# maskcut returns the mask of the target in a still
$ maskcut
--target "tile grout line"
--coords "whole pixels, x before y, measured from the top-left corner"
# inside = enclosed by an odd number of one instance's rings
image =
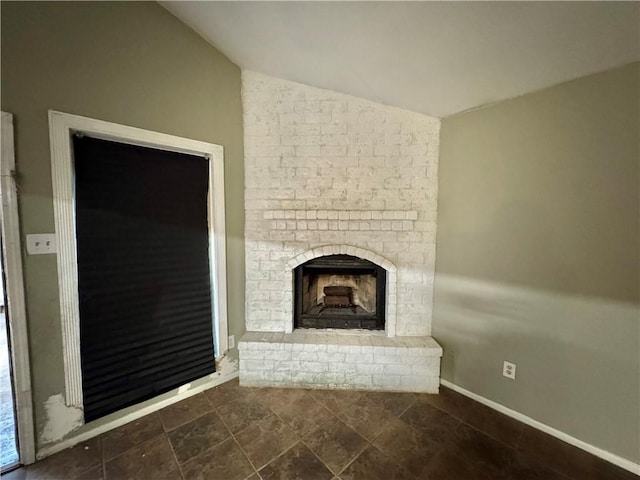
[[[339,418],[338,414],[334,414],[334,418],[340,422],[345,426],[351,430],[357,435],[365,441],[365,447],[358,451],[352,459],[347,463],[350,464],[367,448],[368,440],[361,435],[354,429],[345,422],[340,418]],[[335,473],[333,469],[322,460],[311,447],[304,442],[307,447],[315,454],[319,459],[329,470],[334,476],[338,476],[346,467],[343,468],[338,471],[340,473]]]
[[[401,418],[409,409],[415,406],[419,408],[418,404],[420,397],[416,396],[414,402],[400,413],[397,417],[397,419],[404,423],[411,431],[421,434],[418,429]],[[439,454],[444,451],[449,440],[445,440],[444,442],[434,442],[438,444],[438,448],[432,457],[427,461],[422,469],[422,472],[426,471],[428,464]],[[452,428],[452,430],[456,430],[464,422],[459,418],[444,410],[433,405],[429,401],[425,399],[429,405],[450,417],[457,422]],[[459,460],[463,462],[475,469],[475,467],[463,459]]]
[[[418,402],[418,398],[414,396],[413,401],[405,408],[399,413],[397,415],[392,413],[397,418],[399,418]]]
[[[169,437],[168,432],[165,431],[164,434],[172,452],[175,461],[177,466],[178,466],[178,472],[183,480],[185,479],[184,473],[183,473],[181,464],[180,463],[178,459],[173,445]]]
[[[206,395],[202,392],[198,395],[203,395],[206,401],[212,409],[190,420],[178,425],[171,429],[167,429],[166,425],[160,413],[162,410],[158,411],[158,413],[164,432],[173,454],[175,460],[178,467],[178,471],[182,479],[185,480],[185,476],[182,468],[183,464],[181,464],[177,457],[177,455],[174,447],[169,436],[169,432],[175,430],[204,416],[212,412],[216,414],[220,418],[215,409],[211,403]],[[209,448],[214,448],[215,446],[220,444],[222,442],[218,442],[218,443]],[[193,398],[198,397],[197,396],[191,397]],[[184,400],[188,401],[189,399]]]
[[[181,401],[188,401],[196,398],[200,395],[204,395],[205,399],[210,406],[211,410],[205,412],[193,418],[171,428],[167,428],[160,412],[164,409],[159,410],[158,412],[163,429],[167,434],[172,431],[200,418],[215,410],[215,408],[204,394],[204,392],[200,393]],[[178,404],[174,404],[164,408],[169,408]]]
[[[520,430],[520,432],[517,439],[515,443],[515,446],[516,450],[520,450],[520,443],[524,434],[524,428],[525,424],[522,424],[523,429],[522,427]]]
[[[330,420],[330,418],[318,425],[314,429],[303,436],[291,428],[290,424],[281,417],[271,406],[267,405],[268,410],[280,420],[290,430],[295,434],[298,441],[278,455],[269,460],[262,468],[266,467],[288,452],[300,442],[311,451],[314,455],[331,473],[337,477],[343,473],[348,467],[356,461],[359,457],[369,446],[377,449],[373,443],[386,429],[384,429],[380,432],[371,440],[364,437],[340,417],[340,411],[343,407],[351,405],[360,399],[352,401],[338,407],[337,413],[334,413],[323,401],[313,394],[313,389],[306,392],[312,398],[335,418],[349,428],[355,431],[367,443],[337,474],[327,465],[305,441],[305,437],[309,436],[323,424]],[[462,416],[455,415],[426,400],[428,404],[433,407],[452,418],[458,421],[456,428],[462,423],[513,450],[518,451],[518,449],[506,444],[464,420]],[[379,403],[367,397],[367,391],[362,391],[362,397],[367,399],[378,407],[383,409],[399,420],[404,421],[400,417],[418,402],[418,397],[414,396],[412,401],[401,411],[397,414],[392,412]],[[248,458],[232,432],[232,437],[260,478],[262,477]],[[446,442],[445,442],[434,457],[444,449]],[[407,424],[412,430],[417,431],[415,428]],[[522,435],[521,431],[518,438]]]
[[[334,405],[334,410],[318,398],[323,396],[319,393],[314,395],[314,392],[333,392],[333,390],[293,388],[305,393],[298,399],[282,403],[282,408],[277,411],[271,406],[273,402],[261,396],[258,392],[270,390],[270,388],[250,388],[248,395],[229,398],[222,404],[216,407],[206,393],[202,392],[209,409],[205,412],[168,430],[160,410],[148,416],[158,415],[162,433],[169,444],[181,478],[186,480],[184,473],[169,435],[172,432],[211,413],[219,419],[229,436],[220,442],[210,446],[198,455],[216,447],[226,440],[231,438],[251,467],[252,471],[245,480],[255,475],[259,480],[263,477],[240,444],[237,437],[258,422],[254,421],[240,431],[233,433],[218,410],[249,396],[270,413],[258,423],[273,415],[295,436],[295,442],[290,446],[264,464],[261,469],[271,465],[298,445],[304,446],[331,474],[333,480],[339,480],[346,470],[356,462],[365,451],[371,447],[397,467],[402,465],[377,448],[374,442],[390,428],[390,421],[370,440],[362,435],[344,419],[346,409],[363,400],[389,413],[391,417],[404,423],[410,430],[420,433],[421,429],[408,423],[402,418],[411,408],[432,407],[456,422],[449,430],[454,434],[462,426],[469,428],[513,452],[517,456],[522,455],[538,462],[540,466],[550,470],[564,480],[568,480],[569,476],[555,468],[544,456],[540,457],[520,447],[526,431],[521,427],[514,443],[509,444],[490,434],[483,429],[470,423],[470,419],[481,419],[480,425],[486,425],[482,416],[473,416],[474,406],[478,402],[472,401],[466,412],[461,404],[463,414],[453,414],[438,405],[431,403],[431,395],[412,394],[411,402],[397,414],[383,406],[384,397],[380,398],[380,403],[367,396],[368,391],[352,390],[361,394],[356,400],[338,400],[330,395],[324,397],[324,401]],[[364,445],[337,473],[324,462],[308,444],[314,433],[333,418],[353,431],[365,441]],[[308,395],[308,399],[323,407],[319,411],[328,412],[329,418],[312,427],[310,431],[303,435],[296,430],[278,412],[285,413],[293,404]],[[107,480],[106,464],[115,460],[128,453],[140,444],[134,446],[107,460],[104,438],[99,435],[100,465],[103,479]],[[423,471],[426,471],[432,461],[448,451],[455,437],[446,437],[443,442],[438,442],[438,448],[424,465]],[[483,471],[480,467],[464,459],[459,459],[477,471]],[[147,443],[160,435],[155,435],[141,443]],[[513,460],[508,466],[517,466],[520,462]],[[80,473],[85,473],[97,467],[91,467]],[[214,391],[221,386],[217,386],[205,392]],[[517,425],[523,426],[522,422],[515,421]],[[191,457],[186,463],[196,457]]]
[[[182,468],[182,465],[178,459],[174,446],[170,439],[169,432],[177,429],[191,422],[196,420],[209,413],[213,410],[207,412],[181,424],[176,426],[172,429],[169,430],[166,425],[161,414],[162,408],[158,413],[166,438],[169,444],[175,461],[178,467],[178,471],[182,479],[184,480],[185,478]],[[213,409],[211,403],[205,395],[204,397],[209,406]],[[193,397],[194,399],[197,395]],[[186,399],[185,401],[190,400]],[[200,394],[204,395],[203,393]]]
[[[362,455],[366,449],[370,447],[373,448],[381,455],[390,462],[394,464],[395,467],[402,467],[398,463],[376,447],[374,443],[385,431],[389,429],[390,425],[388,424],[371,440],[365,439],[369,444],[353,458],[336,476],[340,475]],[[397,420],[401,420],[400,416],[410,409],[417,402],[417,398],[414,396],[412,402],[397,415],[387,409],[377,402],[371,399],[368,399],[377,406],[388,412],[391,416]]]
[[[177,458],[175,458],[175,454],[173,452],[173,447],[170,441],[166,432],[162,428],[162,432],[152,436],[149,438],[141,442],[136,444],[108,460],[104,461],[104,448],[102,448],[102,454],[103,476],[103,480],[106,480],[106,464],[111,462],[123,456],[142,445],[146,444],[159,437],[164,436],[170,447],[178,465]],[[182,473],[180,472],[181,476],[182,478]],[[101,441],[102,444],[102,438]]]
[[[131,450],[137,447],[142,444],[146,443],[151,440],[161,435],[162,434],[166,434],[163,427],[161,433],[156,434],[137,444],[108,459],[108,460],[105,459],[104,448],[102,448],[102,456],[104,464],[111,462],[127,453]],[[118,429],[115,429],[110,431],[112,432]],[[149,414],[152,415],[156,412]],[[75,448],[74,446],[69,448]],[[140,418],[145,418],[144,416]],[[128,423],[133,423],[132,421]],[[82,445],[81,443],[77,445]],[[102,438],[101,441],[102,444]],[[127,425],[129,424],[124,424]]]
[[[542,467],[547,468],[564,480],[570,479],[564,472],[558,470],[549,463],[544,456],[540,457],[524,449],[520,445],[524,436],[524,431],[521,427],[514,443],[510,444],[498,439],[481,428],[470,423],[469,418],[478,418],[472,415],[475,410],[474,405],[480,402],[472,401],[466,412],[461,415],[451,413],[440,406],[432,403],[430,399],[431,395],[420,395],[412,394],[413,398],[397,415],[367,396],[370,391],[352,390],[361,394],[355,401],[348,401],[343,404],[330,396],[325,397],[325,401],[330,400],[335,404],[335,412],[328,406],[316,397],[313,392],[333,392],[333,390],[315,389],[299,389],[329,413],[330,417],[317,425],[304,435],[299,433],[272,408],[269,402],[265,402],[256,395],[256,399],[260,405],[264,407],[284,424],[286,428],[294,433],[296,440],[291,446],[269,460],[262,468],[272,464],[299,444],[308,449],[313,455],[331,474],[333,480],[339,480],[341,475],[369,448],[375,449],[397,466],[397,462],[376,447],[374,443],[389,427],[388,423],[371,441],[362,435],[341,417],[344,409],[363,399],[386,411],[396,419],[404,423],[407,427],[416,432],[420,432],[420,429],[409,424],[402,418],[410,409],[428,405],[439,411],[452,419],[457,421],[451,430],[456,431],[462,426],[468,427],[518,455],[523,455],[539,463]],[[350,461],[336,473],[325,463],[307,443],[315,431],[334,418],[352,430],[365,441],[364,447],[358,451]],[[259,479],[263,478],[243,449],[236,437],[254,424],[254,421],[234,435],[218,410],[223,407],[237,400],[241,400],[245,397],[229,400],[216,408],[206,394],[202,392],[210,410],[168,430],[160,412],[152,413],[158,415],[165,439],[168,441],[181,478],[185,479],[182,466],[178,461],[176,451],[169,437],[169,433],[203,417],[212,412],[218,417],[222,424],[253,470],[245,479],[255,475]],[[135,446],[106,461],[103,438],[99,437],[99,446],[101,453],[101,459],[100,463],[103,479],[107,480],[106,464],[124,455],[135,447]],[[429,463],[442,454],[447,452],[447,445],[451,445],[453,438],[448,438],[443,442],[439,442],[439,447],[429,461],[425,463],[423,471],[427,469]],[[252,396],[270,388],[251,388],[248,394]],[[464,463],[478,471],[483,470],[464,459]],[[223,442],[219,442],[207,449],[214,448]],[[286,402],[285,407],[290,407],[293,402]],[[217,386],[206,391],[213,391],[221,386]],[[518,462],[514,461],[512,465],[516,466]],[[518,425],[523,423],[515,421]]]
[[[103,480],[107,480],[106,465],[104,452],[103,437],[101,436],[100,435],[99,440],[100,444],[101,456],[102,474]]]
[[[260,478],[260,476],[253,463],[246,454],[235,437],[233,433],[232,432],[231,437],[232,439],[240,451],[243,456],[247,461],[251,467],[253,471],[252,473],[248,475],[245,479],[250,477],[255,474],[257,474]]]
[[[457,428],[461,425],[465,425],[474,430],[497,442],[501,445],[512,450],[516,453],[522,453],[529,457],[534,458],[544,464],[544,466],[550,469],[555,473],[560,475],[564,479],[568,480],[568,477],[562,472],[550,465],[545,459],[537,457],[528,453],[524,450],[520,450],[518,446],[525,430],[521,429],[517,439],[516,444],[512,446],[497,438],[485,431],[471,424],[462,416],[455,415],[432,403],[426,397],[425,399],[428,404],[453,418],[458,420]],[[472,399],[471,400],[471,407],[476,404],[481,404]]]
[[[276,412],[270,407],[268,407],[270,411],[282,421],[296,436],[298,440],[290,447],[286,449],[278,455],[276,456],[261,468],[262,469],[269,465],[275,461],[279,458],[283,456],[292,449],[298,444],[301,443],[307,447],[318,460],[327,468],[328,468],[321,459],[319,459],[313,450],[308,447],[304,441],[304,437],[291,427],[289,423],[285,420]],[[325,421],[318,425],[305,435],[306,436],[310,435],[314,431],[327,421]],[[324,405],[307,392],[304,394],[308,395],[324,408]],[[263,477],[257,472],[261,479]],[[287,407],[291,403],[293,402],[288,402]]]
[[[375,448],[375,446],[370,442],[369,442],[365,439],[368,443],[341,469],[340,469],[338,473],[334,474],[337,478],[338,477],[351,465],[363,454],[365,450],[370,447]]]
[[[569,480],[569,477],[554,467],[544,458],[539,457],[532,454],[523,449],[520,449],[519,444],[524,434],[524,428],[521,428],[516,441],[513,445],[508,444],[480,428],[473,425],[466,419],[469,417],[459,416],[455,415],[432,403],[426,398],[425,400],[433,407],[452,417],[459,420],[458,426],[460,425],[464,425],[482,434],[503,446],[510,449],[517,454],[524,454],[524,455],[542,463],[547,468],[548,468],[565,480]],[[481,403],[469,398],[471,404],[471,408],[476,405],[482,405]],[[527,425],[514,419],[522,427]]]
[[[524,434],[524,427],[520,432],[518,436],[516,443],[513,449],[518,453],[537,460],[543,463],[547,467],[556,473],[560,475],[563,479],[567,480],[571,480],[570,477],[563,472],[558,470],[548,462],[544,459],[537,456],[531,453],[526,450],[520,448],[520,442]],[[526,426],[526,423],[521,425]]]
[[[213,407],[216,408],[216,412],[230,433],[231,436],[243,455],[249,463],[253,470],[255,475],[256,473],[261,480],[262,477],[257,469],[235,437],[236,434],[239,434],[252,426],[250,425],[242,429],[234,434],[224,420],[223,416],[217,412],[217,407]],[[249,387],[251,389],[247,395],[251,395],[263,389],[262,387],[257,388]],[[267,407],[270,412],[275,415],[271,408]],[[271,460],[266,464],[262,468],[272,462]],[[239,388],[248,388],[246,387],[242,387],[238,385]]]
[[[314,396],[311,392],[304,389],[300,389],[308,395],[323,408],[331,414],[331,417],[317,425],[303,436],[301,435],[290,427],[288,422],[284,420],[281,416],[270,407],[267,407],[297,436],[298,441],[281,453],[269,461],[263,468],[272,463],[292,449],[299,443],[305,446],[316,458],[333,476],[332,478],[339,478],[338,476],[316,453],[305,441],[305,438],[310,436],[311,434],[333,418],[335,418],[341,421],[336,414],[332,411],[322,402]],[[362,452],[359,452],[354,459],[358,456]]]
[[[214,445],[210,446],[192,458],[188,460],[185,464],[192,460],[203,453],[218,446],[230,438],[231,438],[250,465],[253,471],[253,472],[245,478],[250,478],[253,474],[258,474],[259,478],[261,477],[256,470],[253,464],[246,455],[236,439],[233,433],[225,421],[222,415],[218,411],[219,406],[215,406],[208,396],[204,392],[209,391],[207,390],[202,392],[206,400],[212,409],[209,411],[193,419],[178,426],[171,430],[172,431],[180,427],[198,419],[209,413],[215,413],[217,417],[218,417],[229,434],[229,437],[226,438]],[[179,468],[179,471],[183,479],[185,478],[182,470],[182,466],[178,461],[173,446],[169,440],[173,453]],[[214,390],[221,386],[216,386],[209,390]],[[168,438],[168,432],[165,432]],[[164,428],[164,422],[162,424]]]
[[[306,443],[304,439],[300,441],[318,460],[333,476],[333,477],[337,477],[337,473],[336,475],[333,470],[322,460],[310,446]]]
[[[373,443],[388,427],[388,425],[384,428],[371,440],[361,435],[356,429],[352,427],[340,417],[340,411],[344,407],[352,405],[363,398],[379,408],[380,408],[388,413],[393,417],[397,419],[417,402],[417,397],[413,396],[413,400],[408,406],[403,409],[401,413],[397,415],[386,408],[374,400],[369,398],[367,394],[371,391],[365,391],[355,390],[361,392],[361,396],[357,399],[348,403],[347,405],[342,405],[338,407],[338,412],[334,414],[334,417],[340,421],[362,438],[366,443],[364,447],[337,473],[334,473],[333,470],[320,459],[319,459],[334,475],[336,479],[352,464],[357,460],[368,447],[374,448],[386,458],[388,458],[385,454],[378,450]],[[323,402],[312,395],[314,399],[332,413],[333,413]],[[315,452],[305,443],[306,446],[315,454]]]
[[[233,432],[227,423],[224,418],[218,411],[219,407],[213,406],[212,402],[207,398],[207,399],[213,407],[216,414],[220,419],[225,427],[228,431],[233,441],[240,451],[243,456],[247,461],[251,467],[254,472],[246,477],[247,479],[254,474],[256,474],[261,478],[259,474],[252,461],[248,457],[237,440]],[[236,433],[240,433],[250,427],[248,426]],[[254,392],[249,392],[250,394]],[[222,443],[221,441],[218,445]]]

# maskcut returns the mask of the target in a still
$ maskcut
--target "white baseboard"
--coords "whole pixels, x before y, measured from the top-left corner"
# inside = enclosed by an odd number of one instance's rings
[[[441,384],[461,394],[532,427],[544,432],[561,440],[618,466],[630,472],[640,476],[640,465],[617,455],[587,443],[554,428],[544,424],[525,415],[495,402],[465,389],[445,380],[441,379]]]
[[[114,420],[83,432],[75,436],[68,438],[53,445],[38,450],[36,457],[39,460],[73,446],[142,417],[197,394],[238,377],[239,373],[237,369],[236,371],[215,378],[208,382],[179,393],[172,397],[166,399],[160,400]]]

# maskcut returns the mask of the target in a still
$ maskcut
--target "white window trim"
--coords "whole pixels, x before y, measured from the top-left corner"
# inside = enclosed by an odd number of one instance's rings
[[[65,377],[65,401],[68,406],[83,408],[82,376],[81,370],[77,257],[75,218],[75,199],[73,178],[72,135],[78,132],[91,137],[206,157],[210,159],[209,174],[209,243],[215,349],[217,360],[228,350],[227,302],[226,285],[226,252],[223,147],[218,145],[64,113],[50,110],[49,115],[50,139],[52,170],[53,202],[57,240],[57,259]]]
[[[1,224],[3,243],[3,251],[6,286],[8,319],[10,324],[12,362],[14,383],[14,394],[20,461],[23,465],[35,462],[35,449],[28,337],[27,331],[20,235],[17,192],[14,176],[15,168],[13,116],[9,113],[1,112],[1,122],[0,189],[2,200]]]

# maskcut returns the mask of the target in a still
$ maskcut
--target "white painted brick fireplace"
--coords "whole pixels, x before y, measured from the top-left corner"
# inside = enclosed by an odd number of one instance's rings
[[[430,336],[434,270],[437,199],[437,176],[440,120],[432,117],[244,70],[243,79],[244,137],[245,145],[246,333],[240,341],[240,384],[254,386],[301,386],[321,388],[350,388],[438,392],[441,348]],[[293,269],[309,260],[333,254],[347,254],[373,262],[387,271],[385,331],[293,329]]]

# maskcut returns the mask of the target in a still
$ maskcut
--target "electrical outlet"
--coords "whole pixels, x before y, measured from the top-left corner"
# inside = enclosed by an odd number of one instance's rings
[[[235,348],[235,337],[234,335],[230,335],[228,338],[228,348],[231,349]]]
[[[43,254],[49,254],[56,253],[56,241],[55,234],[26,234],[27,253],[30,255]]]
[[[516,379],[516,364],[506,361],[504,361],[503,366],[503,376],[511,379],[514,380]]]

